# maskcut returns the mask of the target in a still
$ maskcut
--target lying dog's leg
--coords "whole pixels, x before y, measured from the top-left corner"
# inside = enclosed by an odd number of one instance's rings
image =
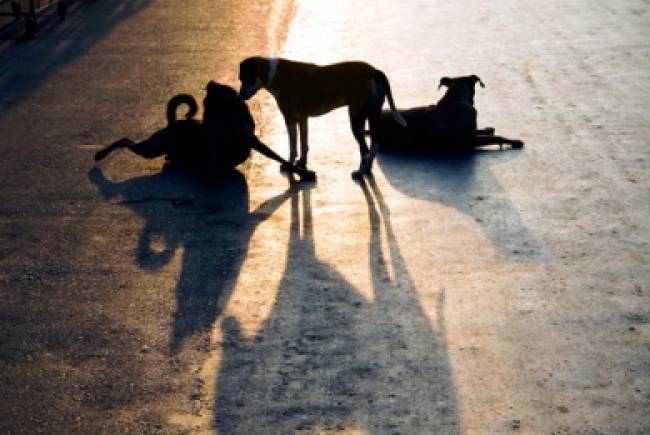
[[[489,135],[491,136],[477,136],[472,139],[471,143],[474,148],[480,147],[488,145],[499,144],[501,147],[503,144],[507,144],[514,148],[521,148],[525,145],[521,140],[511,139],[499,136]]]
[[[137,143],[127,138],[124,138],[117,141],[96,153],[94,157],[96,161],[102,160],[115,150],[121,148],[127,148],[134,153],[144,158],[151,159],[162,156],[167,153],[166,132],[162,131],[155,134],[147,140]]]
[[[254,149],[269,158],[279,162],[284,169],[289,172],[298,174],[303,180],[310,181],[316,180],[316,174],[312,171],[306,169],[295,165],[285,160],[271,149],[255,137],[250,144],[252,149]]]
[[[289,158],[288,162],[293,165],[296,159],[297,155],[297,143],[296,145],[297,137],[297,123],[293,122],[287,122],[286,127],[287,125],[287,130],[289,138]],[[285,171],[289,171],[291,169],[283,163],[281,166],[281,170]]]
[[[494,127],[488,127],[481,129],[477,129],[475,133],[476,133],[477,136],[491,136],[495,134],[495,130]]]
[[[305,118],[299,121],[300,157],[296,164],[297,167],[306,168],[307,160],[308,148],[308,118]]]
[[[159,157],[168,154],[173,143],[174,135],[169,127],[160,130],[156,132],[147,139],[137,143],[127,138],[124,138],[117,141],[96,153],[95,158],[96,162],[106,157],[113,151],[120,148],[127,148],[134,153],[144,158],[151,159]]]

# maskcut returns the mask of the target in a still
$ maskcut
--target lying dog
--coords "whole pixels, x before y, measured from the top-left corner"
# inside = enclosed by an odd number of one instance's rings
[[[241,83],[240,98],[245,100],[251,97],[261,88],[267,89],[275,98],[287,125],[290,149],[289,162],[296,162],[297,124],[300,131],[300,157],[296,164],[300,167],[306,167],[308,150],[307,127],[308,117],[319,116],[339,107],[348,106],[352,132],[359,145],[361,156],[361,163],[358,171],[353,172],[353,177],[358,177],[370,171],[377,147],[376,125],[379,119],[384,101],[387,96],[391,113],[399,125],[406,125],[405,121],[396,111],[388,79],[384,73],[365,63],[359,62],[346,62],[323,66],[275,58],[251,57],[241,62],[239,76]],[[365,141],[364,128],[368,119],[371,136],[371,147],[369,151]]]
[[[385,148],[405,149],[425,151],[463,151],[494,144],[508,144],[513,148],[522,148],[524,142],[494,135],[494,128],[477,129],[477,112],[474,106],[475,87],[477,83],[482,87],[486,87],[477,75],[451,78],[445,76],[440,80],[439,89],[443,86],[447,86],[447,91],[437,104],[424,107],[418,107],[406,110],[400,110],[400,114],[407,120],[408,127],[404,128],[394,122],[387,113],[382,113],[378,129],[379,139]]]
[[[127,148],[136,154],[148,159],[165,156],[170,163],[178,163],[191,166],[204,171],[213,177],[244,162],[250,155],[250,150],[254,149],[266,156],[284,165],[288,171],[298,174],[302,179],[315,180],[315,174],[311,171],[296,166],[282,158],[258,139],[254,134],[255,123],[245,103],[238,99],[236,91],[228,86],[211,81],[207,87],[207,92],[204,102],[204,120],[200,122],[194,118],[198,108],[195,100],[191,95],[180,94],[171,98],[167,106],[167,115],[168,125],[142,142],[135,142],[127,138],[120,139],[96,153],[95,161],[102,160],[115,150],[121,148]],[[184,104],[188,106],[188,111],[184,120],[176,120],[176,113],[179,107]]]

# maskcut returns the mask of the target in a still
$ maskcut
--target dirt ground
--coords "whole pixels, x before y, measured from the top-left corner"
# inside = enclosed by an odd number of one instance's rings
[[[168,433],[639,434],[650,433],[650,213],[649,149],[650,7],[646,1],[596,2],[432,2],[423,0],[356,2],[338,0],[242,4],[201,0],[186,8],[171,0],[84,2],[72,9],[68,22],[47,27],[36,40],[11,39],[0,42],[0,127],[3,158],[0,162],[0,322],[2,327],[0,433]],[[432,104],[443,94],[436,87],[441,76],[478,74],[487,85],[476,94],[480,126],[494,126],[498,134],[524,140],[524,150],[490,150],[466,156],[429,157],[381,153],[370,178],[359,184],[349,177],[359,160],[344,109],[310,121],[310,167],[319,174],[317,184],[295,184],[258,155],[237,173],[214,185],[185,172],[162,170],[162,161],[145,161],[123,152],[94,168],[90,159],[98,146],[123,136],[141,138],[164,121],[163,108],[171,93],[190,92],[199,96],[209,78],[237,86],[237,64],[242,57],[260,52],[323,63],[360,58],[387,72],[398,107]],[[269,96],[262,93],[251,101],[264,140],[285,156],[289,150],[282,120]]]

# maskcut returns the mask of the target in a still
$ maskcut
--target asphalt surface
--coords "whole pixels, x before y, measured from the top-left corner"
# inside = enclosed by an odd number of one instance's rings
[[[92,157],[99,147],[122,137],[142,139],[166,123],[164,112],[167,100],[176,93],[188,92],[202,99],[208,79],[236,85],[238,62],[246,55],[268,51],[273,27],[281,37],[283,9],[273,10],[271,1],[246,6],[235,1],[178,3],[175,1],[72,1],[67,21],[43,19],[37,39],[25,39],[22,28],[2,34],[0,45],[0,122],[2,158],[0,165],[0,269],[1,377],[0,433],[178,433],[168,415],[193,411],[202,392],[195,371],[209,342],[209,330],[217,315],[217,299],[245,254],[246,239],[252,229],[239,231],[238,220],[247,220],[249,183],[242,174],[215,186],[192,175],[162,172],[163,160],[145,161],[123,152],[94,169]]]
[[[650,184],[648,178],[650,8],[646,2],[503,2],[493,5],[471,0],[441,4],[421,0],[358,2],[300,2],[295,9],[287,4],[194,1],[190,7],[174,1],[82,2],[72,6],[67,22],[45,24],[35,41],[12,36],[0,43],[0,184],[0,320],[2,324],[0,433],[447,433],[640,434],[650,432]],[[162,160],[145,161],[123,151],[94,168],[91,157],[99,146],[124,136],[141,139],[164,122],[164,104],[173,93],[188,92],[200,97],[210,78],[236,86],[237,63],[244,57],[259,52],[324,63],[361,58],[387,72],[398,107],[432,104],[443,94],[436,89],[440,77],[478,73],[487,86],[475,95],[480,124],[527,143],[524,150],[491,150],[467,156],[439,158],[381,153],[370,178],[358,184],[349,177],[359,160],[344,109],[310,121],[310,167],[319,174],[316,184],[295,184],[258,155],[237,173],[213,184],[186,172],[164,170]],[[282,120],[269,96],[261,93],[250,102],[263,139],[284,156],[288,151]]]

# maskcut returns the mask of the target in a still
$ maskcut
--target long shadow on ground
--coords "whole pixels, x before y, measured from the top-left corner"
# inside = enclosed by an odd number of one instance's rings
[[[291,194],[290,238],[286,268],[272,312],[257,335],[250,338],[244,336],[237,320],[230,317],[224,318],[223,357],[217,383],[214,426],[221,433],[291,433],[301,430],[347,430],[360,429],[373,433],[459,433],[461,423],[447,349],[444,321],[444,294],[439,296],[435,329],[426,317],[393,233],[388,209],[377,186],[370,179],[370,186],[360,184],[367,202],[371,231],[368,244],[374,301],[370,302],[360,297],[356,289],[331,266],[318,259],[315,251],[309,189]],[[382,251],[382,224],[384,229],[394,274],[390,276]]]
[[[407,153],[391,150],[380,152],[377,160],[388,182],[399,191],[411,197],[443,204],[456,209],[462,213],[472,217],[483,229],[485,234],[499,253],[516,261],[541,260],[545,255],[543,247],[526,225],[519,211],[495,175],[492,166],[500,164],[516,157],[519,151],[505,151],[489,150],[452,154]]]
[[[169,348],[172,353],[176,353],[184,340],[198,334],[203,344],[207,344],[212,323],[219,317],[231,294],[249,245],[249,241],[257,225],[270,216],[289,196],[288,191],[280,194],[263,203],[255,211],[249,211],[249,197],[246,179],[239,171],[233,171],[214,185],[191,173],[177,168],[116,183],[106,179],[98,168],[91,171],[90,178],[106,199],[119,199],[118,204],[131,208],[145,223],[138,244],[137,262],[144,269],[156,271],[168,264],[179,248],[183,248],[180,276],[176,286],[176,308],[170,333]]]
[[[91,48],[105,37],[124,20],[138,13],[150,4],[150,0],[100,1],[78,1],[69,2],[71,7],[66,20],[60,23],[53,17],[41,18],[39,26],[40,31],[36,38],[30,39],[23,37],[22,21],[0,33],[0,88],[2,92],[0,99],[0,115],[15,104],[27,98],[49,80],[51,76],[87,54]]]

